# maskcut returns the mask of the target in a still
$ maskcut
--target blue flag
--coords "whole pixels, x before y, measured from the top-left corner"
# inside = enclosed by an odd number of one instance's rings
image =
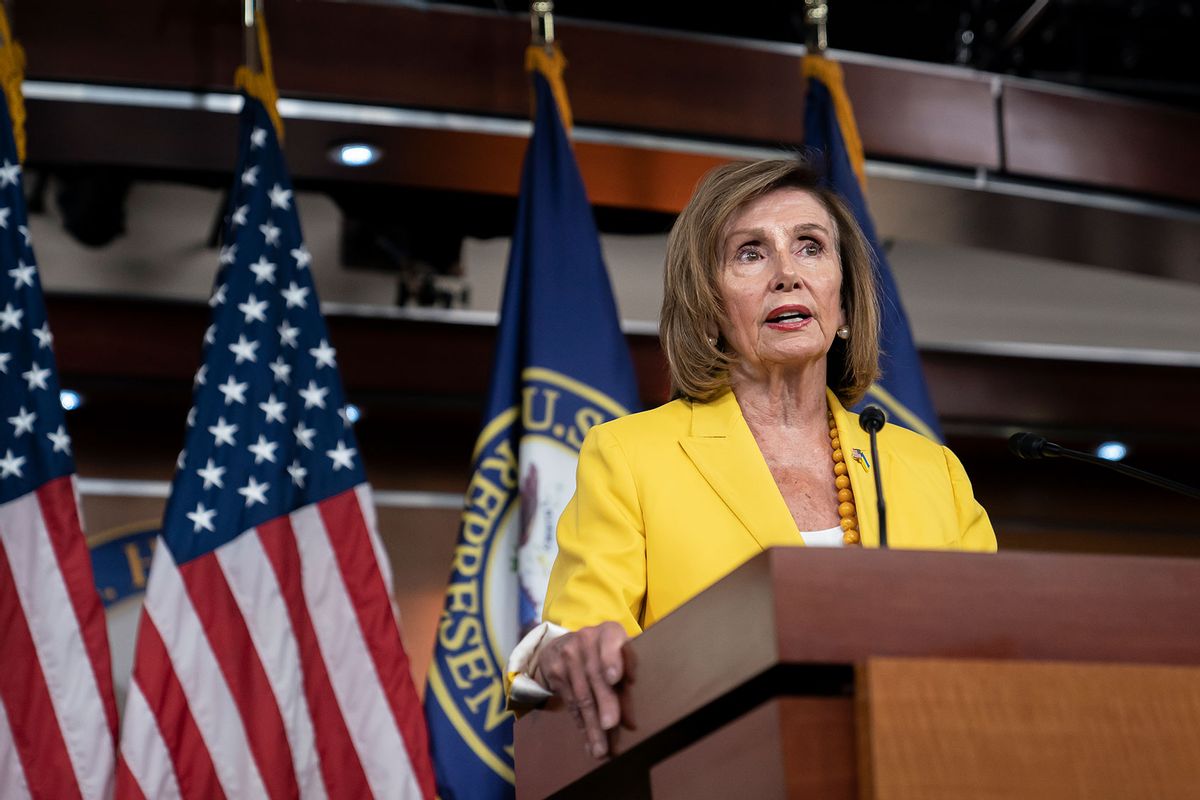
[[[484,425],[476,445],[463,516],[425,700],[439,794],[443,800],[512,797],[514,788],[513,721],[505,710],[504,673],[507,656],[522,634],[539,621],[550,567],[557,552],[555,531],[559,515],[575,490],[574,473],[580,445],[589,427],[634,410],[637,400],[635,377],[603,261],[591,209],[554,96],[561,55],[534,73],[537,114],[523,170],[516,228],[511,248],[499,326],[498,342]]]
[[[868,240],[875,264],[881,304],[881,379],[873,385],[859,406],[875,402],[886,409],[890,421],[940,441],[941,437],[937,417],[926,387],[919,358],[892,274],[869,213],[860,178],[863,156],[848,99],[845,93],[840,66],[817,56],[806,56],[804,66],[805,74],[809,75],[805,113],[805,146],[820,156],[825,168],[825,180],[846,202]]]

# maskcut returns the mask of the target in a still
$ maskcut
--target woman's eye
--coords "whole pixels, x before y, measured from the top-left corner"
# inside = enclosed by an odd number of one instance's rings
[[[820,255],[823,250],[822,245],[814,240],[804,240],[801,244],[801,253],[807,256],[815,256]]]
[[[761,260],[762,256],[761,252],[755,248],[745,247],[739,249],[734,257],[738,262],[747,263],[752,263]]]

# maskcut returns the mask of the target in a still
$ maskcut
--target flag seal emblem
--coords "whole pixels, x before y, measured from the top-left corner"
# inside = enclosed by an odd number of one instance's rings
[[[451,723],[478,758],[504,779],[513,780],[513,760],[510,735],[503,723],[508,720],[503,673],[506,658],[523,633],[539,621],[549,572],[557,552],[555,533],[558,517],[574,492],[574,465],[586,433],[593,426],[628,413],[625,408],[601,391],[553,370],[533,366],[522,371],[522,403],[497,415],[483,430],[477,443],[471,481],[466,492],[460,539],[455,550],[445,605],[437,632],[439,648],[429,671],[430,686]],[[510,594],[514,573],[520,587],[519,598]]]

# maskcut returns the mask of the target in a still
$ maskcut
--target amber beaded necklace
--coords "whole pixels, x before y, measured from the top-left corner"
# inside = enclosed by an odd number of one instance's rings
[[[846,462],[841,447],[838,431],[831,409],[828,414],[829,434],[831,439],[832,455],[834,464],[835,484],[837,491],[838,506],[843,542],[846,546],[861,546],[861,539],[858,529],[857,515]]]

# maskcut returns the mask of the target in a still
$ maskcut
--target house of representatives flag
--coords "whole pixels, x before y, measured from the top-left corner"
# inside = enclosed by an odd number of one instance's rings
[[[429,675],[425,702],[440,796],[445,800],[511,797],[514,777],[512,716],[505,709],[504,667],[509,653],[524,631],[539,622],[549,571],[557,552],[556,527],[559,515],[574,491],[577,454],[589,427],[633,410],[638,402],[634,373],[604,265],[592,213],[564,125],[568,112],[561,80],[562,56],[533,46],[527,56],[536,96],[535,128],[526,155],[499,324],[498,341],[484,424],[476,445],[457,547]]]
[[[204,346],[185,437],[150,572],[122,731],[117,785],[118,797],[273,798],[433,798],[434,788],[423,717],[393,611],[390,566],[376,531],[374,505],[345,407],[336,358],[318,304],[290,181],[272,116],[273,84],[239,77],[247,90],[241,117],[240,150]]]
[[[805,114],[805,146],[818,156],[825,169],[825,180],[847,203],[868,240],[875,262],[881,309],[881,377],[871,388],[860,405],[876,403],[885,408],[891,421],[940,441],[940,427],[925,384],[919,358],[892,274],[869,213],[864,193],[865,179],[863,150],[844,83],[840,65],[817,55],[807,55],[802,62],[803,75],[808,78]]]
[[[71,440],[66,431],[47,315],[27,222],[14,119],[20,120],[20,50],[12,40],[0,8],[0,79],[16,112],[0,101],[0,799],[107,798],[112,792],[117,732],[117,717],[104,612],[96,590],[77,505]]]

